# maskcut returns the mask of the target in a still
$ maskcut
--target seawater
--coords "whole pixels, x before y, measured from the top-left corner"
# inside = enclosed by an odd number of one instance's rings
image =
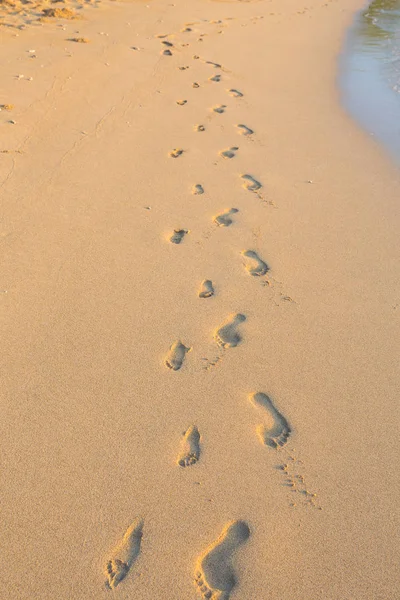
[[[387,149],[399,165],[400,163],[400,0],[374,0],[364,9],[358,13],[353,24],[348,33],[340,63],[340,83],[343,103],[352,116],[358,121],[369,134],[376,137]]]

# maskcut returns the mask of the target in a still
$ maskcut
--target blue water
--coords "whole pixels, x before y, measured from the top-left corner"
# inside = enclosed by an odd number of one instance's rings
[[[400,0],[374,0],[356,16],[355,20],[347,35],[344,53],[341,58],[340,83],[344,105],[355,119],[373,136],[383,143],[394,159],[400,165]]]

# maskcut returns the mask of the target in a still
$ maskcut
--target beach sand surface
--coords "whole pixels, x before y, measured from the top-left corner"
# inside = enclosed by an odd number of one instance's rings
[[[400,176],[378,145],[354,124],[340,106],[336,82],[338,57],[346,30],[362,0],[229,2],[149,0],[82,5],[79,19],[38,18],[38,10],[8,11],[0,28],[2,54],[0,111],[1,261],[1,431],[2,517],[0,521],[2,598],[13,600],[153,599],[244,598],[306,600],[393,600],[399,595],[399,466],[399,278]]]

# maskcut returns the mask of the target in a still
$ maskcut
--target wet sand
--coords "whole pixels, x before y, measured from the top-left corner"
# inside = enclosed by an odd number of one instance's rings
[[[0,568],[7,597],[20,600],[130,598],[228,598],[393,600],[398,590],[398,405],[400,284],[399,279],[399,175],[383,152],[342,110],[336,85],[337,61],[347,29],[361,0],[294,5],[287,0],[264,2],[155,2],[103,3],[83,8],[81,20],[28,23],[26,30],[0,26],[0,44],[8,56],[1,69],[2,90],[0,120],[2,363],[1,471],[3,476]]]

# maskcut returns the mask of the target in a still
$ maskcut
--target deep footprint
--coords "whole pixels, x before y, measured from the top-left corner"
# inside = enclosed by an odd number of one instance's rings
[[[262,186],[263,185],[259,182],[252,176],[248,174],[242,174],[241,177],[243,181],[243,186],[246,190],[254,192],[259,190]]]
[[[226,105],[219,105],[214,107],[213,106],[212,110],[217,113],[220,114],[224,113],[226,108],[227,108]]]
[[[180,244],[182,241],[184,237],[188,232],[188,230],[180,229],[175,229],[174,232],[169,239],[170,242],[176,244]]]
[[[235,347],[240,343],[242,339],[240,335],[237,331],[237,327],[246,320],[245,315],[239,313],[229,317],[227,321],[215,331],[214,336],[215,340],[220,347],[225,348],[231,348]]]
[[[236,97],[243,97],[244,95],[243,93],[236,89],[231,89],[227,91],[231,96]]]
[[[172,345],[165,358],[165,365],[170,369],[176,371],[180,369],[185,359],[186,354],[192,349],[187,347],[178,340]]]
[[[267,264],[260,258],[256,252],[249,250],[242,252],[242,256],[244,256],[247,260],[245,264],[245,267],[249,274],[253,276],[262,276],[266,274],[269,269]]]
[[[201,285],[200,287],[199,294],[199,298],[208,298],[213,296],[214,294],[214,290],[213,285],[211,280],[204,280]]]
[[[226,212],[216,216],[213,220],[218,226],[225,227],[230,226],[233,222],[233,218],[232,220],[231,216],[236,213],[240,211],[236,208],[232,208],[227,211]]]
[[[181,444],[181,450],[179,455],[177,459],[177,464],[182,467],[190,466],[194,464],[199,460],[200,454],[200,441],[201,437],[199,432],[196,426],[192,425],[183,435],[183,438]]]
[[[263,409],[265,422],[257,427],[257,434],[262,444],[275,448],[281,447],[285,445],[291,433],[291,429],[286,419],[276,408],[269,397],[265,393],[258,392],[250,396],[250,401],[258,408]]]
[[[238,129],[240,134],[243,135],[248,136],[254,134],[254,131],[250,128],[243,124],[237,124],[236,126]]]
[[[195,195],[200,195],[204,194],[204,189],[202,185],[200,184],[195,184],[192,189],[192,194]]]
[[[137,518],[128,529],[120,542],[111,553],[111,557],[107,561],[105,566],[106,582],[106,587],[113,589],[125,578],[140,552],[143,524],[143,519]]]
[[[221,157],[229,159],[233,158],[236,156],[236,152],[240,149],[237,147],[232,147],[219,153]]]
[[[177,158],[183,154],[184,150],[180,148],[176,148],[169,152],[169,157],[173,158]]]
[[[226,525],[218,539],[200,556],[197,562],[195,572],[195,583],[203,598],[214,600],[228,600],[231,593],[236,583],[235,573],[232,567],[232,556],[241,544],[247,541],[250,535],[250,531],[248,526],[244,521],[238,520],[230,522]]]

